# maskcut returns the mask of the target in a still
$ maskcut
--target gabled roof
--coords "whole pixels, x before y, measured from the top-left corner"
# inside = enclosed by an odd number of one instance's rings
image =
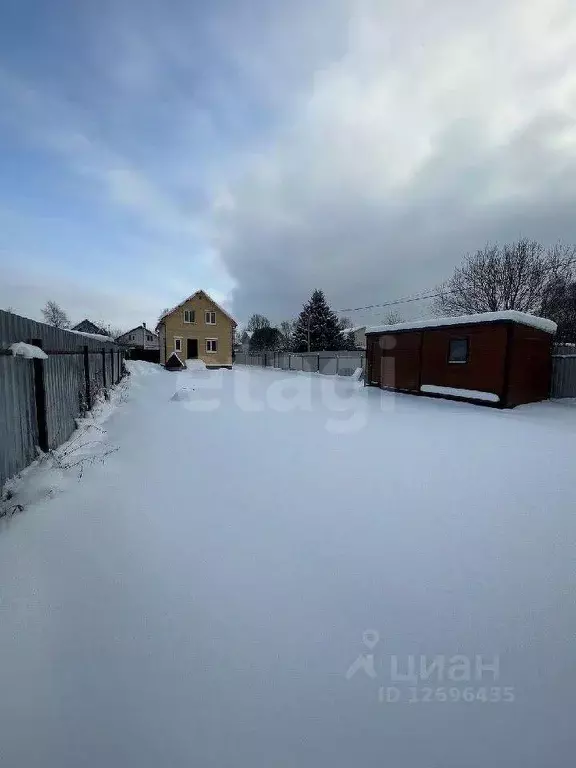
[[[172,352],[172,353],[168,358],[164,366],[169,370],[176,370],[185,369],[186,365],[180,357],[176,352]]]
[[[199,290],[189,296],[177,305],[163,313],[160,317],[157,324],[157,328],[162,324],[165,318],[172,314],[189,301],[200,295],[205,297],[213,304],[232,322],[235,327],[237,323],[231,315],[227,312],[208,294],[204,290]]]
[[[86,317],[85,319],[73,326],[70,330],[77,331],[84,333],[95,334],[107,336],[106,331],[88,319]]]
[[[118,336],[117,338],[121,338],[129,334],[141,329],[145,331],[146,333],[150,333],[156,336],[158,335],[155,331],[150,328],[140,325]]]
[[[366,329],[366,333],[382,333],[448,326],[490,323],[507,321],[529,326],[551,334],[556,333],[557,325],[553,321],[526,313],[514,310],[503,310],[495,312],[489,312],[467,315],[427,318],[397,324],[373,326]]]

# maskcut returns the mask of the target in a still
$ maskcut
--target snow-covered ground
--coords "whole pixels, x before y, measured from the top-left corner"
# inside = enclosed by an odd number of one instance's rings
[[[147,363],[132,363],[128,398],[109,415],[96,449],[106,460],[71,465],[53,467],[53,488],[41,464],[14,486],[13,502],[26,498],[26,511],[0,522],[0,762],[8,768],[147,767],[346,768],[354,766],[405,768],[566,768],[574,763],[576,477],[576,407],[550,402],[506,411],[358,388],[354,381],[243,368],[231,371],[168,373]]]

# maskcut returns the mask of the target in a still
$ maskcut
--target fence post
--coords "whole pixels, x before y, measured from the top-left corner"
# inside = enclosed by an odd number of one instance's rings
[[[47,452],[49,449],[46,402],[46,391],[45,382],[44,359],[33,358],[34,385],[35,397],[36,414],[38,434],[38,444],[41,451]],[[27,342],[42,349],[44,343],[39,339],[32,339]]]
[[[111,347],[110,351],[111,371],[111,384],[113,385],[115,384],[114,369],[114,351]]]
[[[84,366],[85,388],[85,397],[87,410],[91,410],[92,404],[91,399],[90,376],[90,372],[89,355],[88,346],[84,344],[83,350]]]
[[[102,349],[102,369],[103,385],[105,391],[107,388],[106,361],[106,350],[104,346]]]
[[[339,375],[339,356],[340,355],[336,354],[336,375]]]
[[[317,372],[320,372],[320,356],[318,353],[317,358]]]

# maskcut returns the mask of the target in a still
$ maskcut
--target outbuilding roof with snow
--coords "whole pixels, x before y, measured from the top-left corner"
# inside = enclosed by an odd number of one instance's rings
[[[557,324],[550,320],[526,313],[514,310],[502,310],[502,311],[445,317],[423,318],[391,325],[385,325],[373,326],[366,329],[366,334],[381,333],[392,333],[397,331],[412,330],[449,326],[492,323],[507,321],[529,326],[551,334],[557,333]]]

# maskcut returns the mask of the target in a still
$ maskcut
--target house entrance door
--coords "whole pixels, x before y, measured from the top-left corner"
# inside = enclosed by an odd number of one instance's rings
[[[198,359],[198,343],[197,339],[187,339],[187,359]]]

